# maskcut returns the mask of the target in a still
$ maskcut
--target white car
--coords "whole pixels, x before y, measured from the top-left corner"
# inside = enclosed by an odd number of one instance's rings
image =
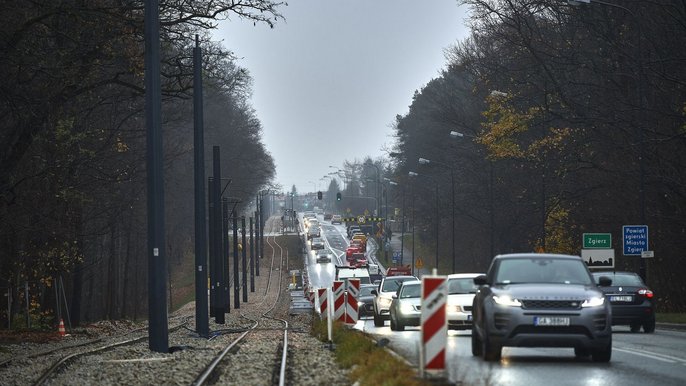
[[[419,326],[421,317],[421,281],[413,281],[410,280],[402,282],[396,294],[392,294],[392,301],[389,314],[390,318],[390,327],[392,331],[404,331],[406,326]]]
[[[377,290],[372,291],[375,296],[373,304],[373,309],[374,323],[375,327],[381,327],[385,325],[385,320],[389,320],[390,316],[390,306],[392,302],[392,295],[396,294],[401,285],[405,281],[417,281],[418,277],[413,276],[398,275],[400,276],[385,276],[381,281]]]
[[[311,243],[311,249],[314,250],[320,250],[325,248],[324,240],[318,237],[313,237]]]
[[[330,252],[326,250],[322,249],[323,250],[318,250],[316,256],[316,262],[319,263],[330,263],[332,260],[332,256]]]
[[[448,296],[446,308],[448,328],[454,330],[463,330],[472,328],[472,305],[474,297],[478,288],[474,283],[473,279],[478,276],[484,274],[480,273],[461,273],[448,275]]]

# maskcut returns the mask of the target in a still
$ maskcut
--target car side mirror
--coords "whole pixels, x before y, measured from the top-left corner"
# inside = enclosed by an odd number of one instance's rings
[[[376,289],[372,289],[374,290],[371,290],[371,294],[373,295],[378,296],[378,291]]]
[[[600,276],[598,281],[599,285],[599,286],[604,287],[611,286],[612,282],[612,279],[606,276]]]
[[[487,276],[485,275],[479,275],[473,279],[474,284],[478,285],[479,286],[486,285],[487,283]]]
[[[397,299],[398,297],[398,295],[396,294],[392,294],[392,299]]]

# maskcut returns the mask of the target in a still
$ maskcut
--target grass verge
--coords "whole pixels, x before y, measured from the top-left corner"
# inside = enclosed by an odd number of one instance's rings
[[[686,313],[656,313],[656,321],[659,323],[682,323],[686,324]]]
[[[335,347],[335,356],[340,367],[352,369],[350,373],[351,383],[355,383],[361,386],[395,385],[402,386],[410,386],[439,385],[434,381],[432,382],[418,378],[414,369],[394,356],[383,348],[378,346],[366,335],[360,331],[350,329],[338,321],[333,324],[332,337]],[[311,334],[324,342],[328,341],[327,325],[326,321],[313,316]]]

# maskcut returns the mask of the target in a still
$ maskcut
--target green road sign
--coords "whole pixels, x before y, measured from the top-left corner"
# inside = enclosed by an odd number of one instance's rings
[[[583,233],[583,249],[608,249],[612,248],[611,237],[611,233]]]

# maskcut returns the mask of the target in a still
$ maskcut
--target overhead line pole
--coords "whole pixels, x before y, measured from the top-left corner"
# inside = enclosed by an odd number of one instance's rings
[[[145,57],[145,105],[147,133],[146,139],[147,149],[147,180],[148,260],[148,291],[149,347],[152,351],[164,353],[169,352],[168,341],[168,318],[166,282],[167,264],[166,257],[164,215],[163,146],[161,128],[161,91],[160,66],[159,2],[155,0],[146,0],[144,13]]]

